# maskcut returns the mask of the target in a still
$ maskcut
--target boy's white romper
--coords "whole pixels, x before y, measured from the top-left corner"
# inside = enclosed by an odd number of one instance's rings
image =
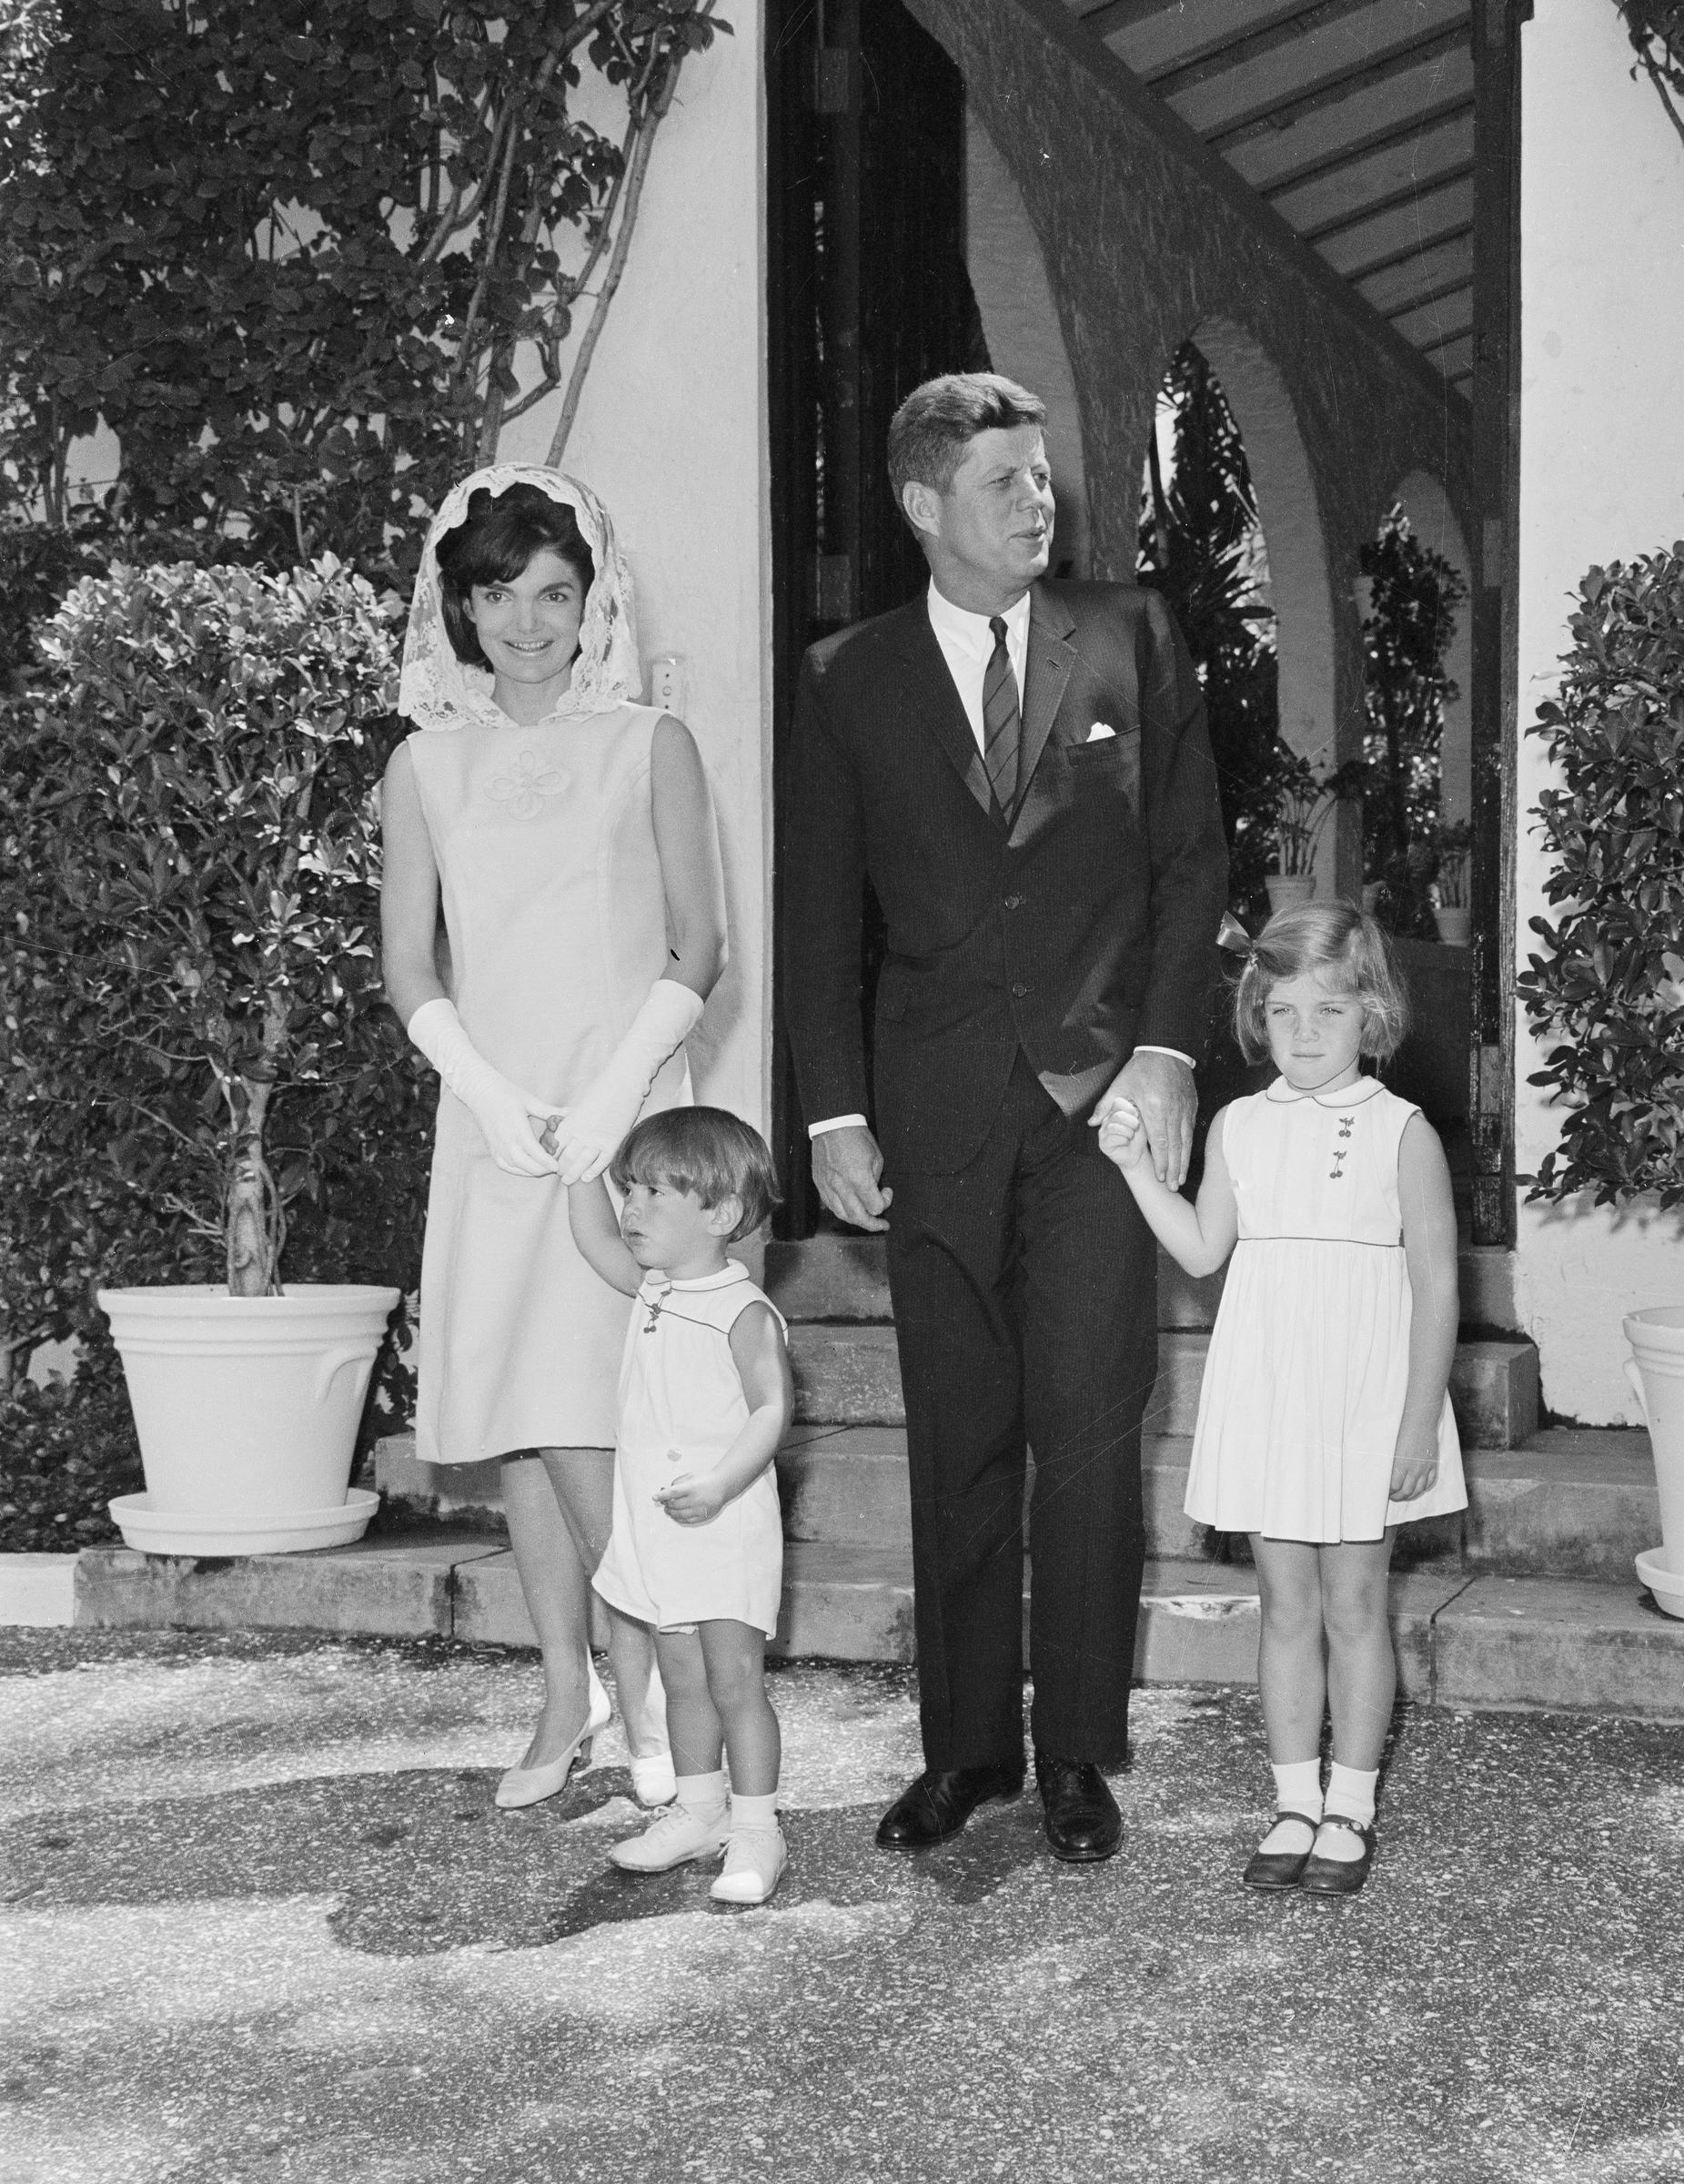
[[[658,1629],[688,1626],[705,1620],[731,1619],[775,1635],[781,1599],[783,1531],[772,1464],[705,1524],[680,1524],[653,1497],[683,1471],[699,1479],[724,1457],[750,1413],[729,1340],[731,1326],[750,1303],[767,1303],[783,1331],[786,1323],[739,1262],[731,1260],[718,1274],[685,1281],[649,1276],[637,1293],[623,1350],[619,1389],[612,1532],[592,1583],[610,1604]]]
[[[1239,1239],[1230,1263],[1204,1376],[1185,1502],[1188,1515],[1219,1529],[1313,1542],[1377,1540],[1387,1527],[1467,1507],[1459,1443],[1447,1395],[1439,1420],[1437,1481],[1415,1502],[1389,1502],[1389,1477],[1407,1390],[1412,1299],[1401,1235],[1397,1151],[1414,1107],[1369,1077],[1335,1094],[1296,1096],[1281,1081],[1226,1108],[1221,1144],[1238,1206]]]

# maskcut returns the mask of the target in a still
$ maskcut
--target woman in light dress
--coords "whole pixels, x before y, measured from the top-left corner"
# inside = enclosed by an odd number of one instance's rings
[[[499,1785],[499,1805],[525,1805],[560,1791],[609,1715],[588,1652],[590,1580],[610,1532],[616,1370],[629,1308],[581,1260],[569,1228],[567,1186],[600,1173],[638,1116],[691,1100],[684,1042],[726,960],[723,885],[714,816],[699,753],[681,723],[637,701],[640,684],[629,577],[606,511],[586,486],[549,468],[499,464],[465,478],[444,500],[428,534],[406,640],[398,707],[417,730],[393,755],[384,782],[384,979],[394,1007],[442,1077],[422,1268],[418,1454],[434,1464],[500,1459],[510,1543],[543,1658],[546,1702],[525,1753]],[[640,1801],[659,1805],[674,1794],[650,1633],[610,1610],[609,1650]]]

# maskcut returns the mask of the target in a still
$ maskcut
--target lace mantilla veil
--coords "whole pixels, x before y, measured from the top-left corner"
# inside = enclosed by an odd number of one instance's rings
[[[641,685],[630,575],[606,510],[589,487],[555,469],[540,466],[501,463],[477,470],[451,488],[432,521],[423,551],[405,638],[398,711],[420,730],[454,730],[468,725],[507,727],[509,717],[493,702],[491,672],[459,660],[445,628],[437,548],[439,538],[466,520],[470,497],[483,487],[495,497],[517,483],[535,485],[554,500],[573,509],[597,571],[586,599],[572,679],[550,718],[596,713],[640,700]]]

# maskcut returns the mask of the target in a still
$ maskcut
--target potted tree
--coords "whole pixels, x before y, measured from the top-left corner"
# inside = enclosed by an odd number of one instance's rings
[[[388,612],[366,583],[327,558],[280,577],[241,568],[116,568],[75,587],[41,639],[45,671],[29,694],[32,776],[25,820],[46,885],[36,945],[55,966],[56,1041],[69,1043],[86,1138],[121,1189],[166,1206],[221,1279],[98,1289],[124,1363],[145,1466],[146,1491],[111,1504],[129,1544],[166,1553],[227,1554],[333,1544],[359,1535],[377,1502],[348,1483],[369,1374],[400,1291],[374,1283],[282,1283],[288,1205],[312,1193],[337,1138],[355,1130],[372,1086],[409,1067],[380,1010],[375,958],[379,745],[397,682]]]
[[[1679,781],[1684,756],[1684,540],[1669,551],[1588,571],[1557,698],[1542,705],[1531,732],[1544,738],[1559,776],[1536,806],[1538,831],[1555,858],[1545,889],[1559,917],[1530,921],[1542,945],[1517,983],[1536,1031],[1560,1036],[1530,1082],[1548,1087],[1567,1107],[1559,1141],[1531,1180],[1530,1198],[1558,1201],[1589,1190],[1598,1205],[1644,1200],[1665,1210],[1684,1202],[1684,834],[1679,826]],[[1636,1559],[1639,1576],[1667,1613],[1684,1617],[1684,1299],[1664,1299],[1624,1317],[1629,1377],[1649,1425],[1660,1502],[1662,1544]]]

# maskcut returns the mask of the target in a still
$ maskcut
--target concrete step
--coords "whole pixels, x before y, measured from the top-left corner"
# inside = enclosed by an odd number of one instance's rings
[[[802,1242],[770,1242],[765,1250],[765,1288],[791,1322],[887,1322],[892,1317],[886,1266],[886,1244],[882,1237],[824,1232]],[[1514,1302],[1514,1253],[1503,1248],[1465,1246],[1458,1255],[1463,1325],[1486,1332],[1515,1332],[1520,1328]],[[1224,1272],[1197,1279],[1185,1274],[1167,1254],[1159,1252],[1159,1326],[1165,1330],[1208,1330],[1213,1324],[1223,1289]]]
[[[895,1426],[904,1423],[904,1407],[892,1326],[878,1323],[792,1323],[789,1341],[797,1392],[797,1419],[803,1423]],[[1505,1448],[1518,1446],[1538,1430],[1538,1375],[1536,1348],[1522,1338],[1499,1337],[1459,1342],[1449,1384],[1452,1402],[1466,1446]],[[1195,1421],[1199,1389],[1209,1338],[1204,1330],[1174,1330],[1160,1334],[1158,1376],[1145,1409],[1147,1429],[1163,1433],[1190,1433]]]
[[[313,1553],[211,1562],[142,1556],[124,1548],[89,1548],[78,1558],[76,1620],[83,1628],[294,1628],[532,1645],[511,1555],[479,1534],[422,1538],[398,1537]],[[1684,1623],[1662,1615],[1638,1587],[1419,1570],[1394,1576],[1390,1605],[1404,1694],[1422,1703],[1467,1708],[1588,1710],[1655,1719],[1684,1720]],[[785,1592],[775,1651],[785,1656],[906,1662],[913,1656],[911,1559],[904,1548],[798,1541],[786,1550]],[[1134,1673],[1148,1684],[1248,1683],[1254,1679],[1258,1622],[1255,1572],[1205,1561],[1158,1560],[1147,1567]]]
[[[1397,1568],[1432,1567],[1527,1576],[1553,1576],[1622,1583],[1630,1579],[1634,1557],[1660,1542],[1659,1512],[1648,1436],[1640,1430],[1550,1429],[1534,1434],[1519,1449],[1469,1449],[1463,1453],[1470,1499],[1467,1512],[1403,1530],[1397,1554]],[[798,1426],[779,1455],[779,1473],[786,1536],[791,1541],[898,1548],[910,1538],[910,1517],[903,1427]],[[377,1450],[376,1481],[390,1507],[408,1515],[501,1529],[503,1521],[497,1465],[432,1469],[418,1462],[408,1436],[383,1441]],[[1190,1441],[1186,1435],[1147,1433],[1142,1440],[1147,1552],[1155,1557],[1206,1561],[1215,1537],[1183,1513]]]

